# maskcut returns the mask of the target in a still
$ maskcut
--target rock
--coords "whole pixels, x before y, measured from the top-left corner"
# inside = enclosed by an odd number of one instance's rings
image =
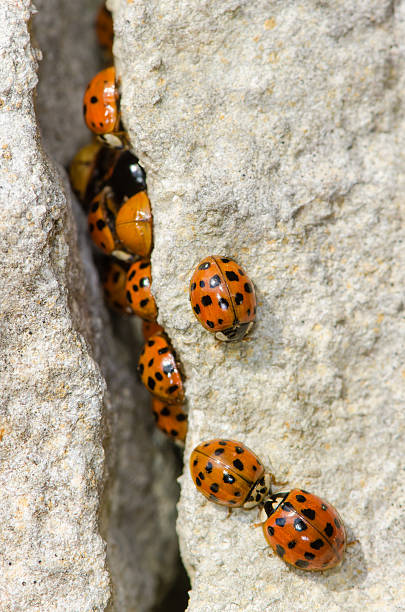
[[[1,338],[0,483],[2,492],[0,537],[2,544],[0,587],[2,610],[150,610],[161,598],[174,577],[178,547],[174,527],[177,488],[174,449],[155,432],[146,394],[135,378],[136,354],[140,347],[139,333],[127,322],[115,321],[116,337],[102,301],[86,233],[83,215],[76,204],[76,222],[72,215],[72,199],[63,170],[55,162],[66,165],[78,147],[90,138],[82,122],[80,97],[97,63],[91,57],[93,32],[89,30],[97,7],[75,2],[53,8],[40,2],[35,20],[35,35],[44,55],[36,114],[33,103],[40,51],[31,43],[29,29],[32,6],[28,0],[19,3],[7,2],[0,7],[0,117],[2,137],[0,152],[2,222],[0,232],[2,263],[0,274],[2,330]]]
[[[399,609],[403,600],[400,572],[402,541],[399,509],[404,500],[404,484],[400,474],[404,426],[401,392],[404,374],[403,309],[403,238],[399,210],[404,187],[404,112],[402,103],[404,56],[404,2],[370,0],[365,7],[351,0],[338,4],[246,2],[239,0],[203,4],[138,0],[135,4],[110,0],[117,36],[115,45],[116,65],[122,84],[122,113],[133,147],[146,169],[154,218],[153,285],[161,321],[169,333],[186,373],[190,420],[178,523],[182,556],[193,582],[189,611],[326,610]],[[257,452],[281,479],[322,496],[336,506],[346,522],[352,544],[340,569],[312,576],[286,566],[268,552],[261,530],[250,528],[257,514],[235,511],[227,521],[225,511],[205,501],[193,487],[186,463],[191,450],[201,439],[223,436],[240,440]],[[188,302],[188,281],[197,262],[208,254],[223,254],[238,260],[256,285],[259,306],[256,326],[245,343],[220,344],[196,322]]]

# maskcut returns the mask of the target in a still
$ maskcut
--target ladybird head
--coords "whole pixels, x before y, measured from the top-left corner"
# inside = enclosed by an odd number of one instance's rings
[[[215,334],[215,336],[218,340],[226,342],[237,341],[241,340],[250,330],[253,325],[253,322],[249,322],[247,323],[243,323],[225,330],[220,331]]]
[[[271,516],[276,510],[282,502],[286,499],[290,492],[279,492],[279,493],[269,496],[266,500],[263,506],[265,514],[267,518]]]
[[[271,474],[265,473],[255,484],[251,490],[243,506],[244,509],[250,509],[257,505],[262,503],[264,499],[268,494],[270,488],[271,482]]]

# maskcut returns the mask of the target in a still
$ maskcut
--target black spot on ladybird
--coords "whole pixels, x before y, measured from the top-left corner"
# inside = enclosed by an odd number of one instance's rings
[[[128,291],[127,290],[126,295],[127,301],[130,303],[132,303],[132,297],[130,292]]]
[[[302,495],[298,494],[297,496],[296,494],[296,499],[297,501],[302,503],[306,501],[306,497]]]
[[[120,271],[119,273],[118,271],[114,273],[113,278],[113,282],[116,283],[117,283],[120,277]]]
[[[198,269],[203,270],[205,270],[209,268],[211,264],[208,262],[204,262],[204,263],[199,265],[198,268]]]
[[[209,282],[210,287],[213,288],[217,287],[221,282],[219,275],[218,276],[217,274],[212,277],[211,278]]]
[[[138,292],[139,288],[137,284],[133,284],[132,286],[132,290],[135,292]]]
[[[92,96],[90,99],[90,101],[92,104],[96,104],[98,102],[98,98],[96,96]]]
[[[304,555],[306,559],[311,560],[315,558],[315,554],[310,552],[305,552]]]
[[[192,290],[190,291],[194,291],[196,288],[196,284],[194,281],[191,285],[190,289]]]
[[[237,274],[236,274],[232,271],[226,271],[225,273],[229,281],[239,281],[239,278]]]
[[[318,550],[324,546],[324,541],[320,538],[310,543],[310,547],[316,550]]]
[[[309,508],[306,508],[301,510],[302,514],[306,517],[311,520],[314,520],[316,515],[316,514],[314,510]]]
[[[217,493],[219,489],[219,485],[217,483],[213,483],[210,485],[210,489],[213,493]]]
[[[197,476],[195,480],[197,486],[200,487],[201,485],[201,481]]]
[[[212,304],[212,300],[210,296],[208,295],[206,295],[201,298],[201,301],[204,306],[208,306]]]
[[[270,524],[267,528],[268,534],[271,536],[275,535],[274,534],[274,529]]]
[[[154,389],[156,384],[154,380],[150,377],[148,377],[148,379],[147,383],[148,387],[152,390]]]
[[[96,223],[97,228],[101,231],[102,230],[103,230],[106,225],[105,221],[102,219],[98,219]]]
[[[180,422],[187,420],[187,415],[183,413],[180,413],[176,415],[176,420]]]
[[[87,109],[87,107],[84,103],[83,108],[83,114],[86,115]]]
[[[223,323],[223,319],[218,319],[217,323],[219,324],[217,325],[221,325]]]
[[[214,453],[216,456],[220,455],[224,453],[224,449],[222,448],[219,448],[215,449]]]
[[[284,527],[285,523],[286,523],[286,519],[282,517],[278,518],[276,518],[275,522],[277,526]]]
[[[291,540],[288,544],[288,548],[291,549],[292,549],[296,546],[296,542],[295,540]]]
[[[193,309],[194,309],[194,310],[197,315],[200,314],[200,310],[201,312],[199,304],[196,304]]]
[[[196,466],[198,463],[198,459],[194,459],[193,464],[193,466]]]
[[[138,367],[138,370],[141,375],[143,374],[144,368],[144,364],[142,363],[140,363]]]
[[[226,446],[227,445],[227,441],[225,440],[222,440],[218,441],[218,444],[222,446]]]
[[[244,285],[244,289],[246,293],[252,293],[252,291],[253,291],[251,286],[250,283],[245,283]]]
[[[234,478],[231,474],[225,473],[223,475],[223,479],[224,483],[231,484],[233,484],[235,481],[235,476]]]
[[[158,354],[160,354],[161,355],[166,353],[169,352],[169,347],[163,347],[159,349],[158,350]]]
[[[321,508],[324,512],[325,511],[327,510],[327,506],[325,504],[321,504]]]
[[[201,479],[199,480],[203,480],[205,479],[205,475],[201,472],[199,472],[198,477]]]
[[[156,371],[155,376],[158,381],[162,381],[163,379],[163,377],[161,373],[159,372],[157,372]]]
[[[128,281],[131,281],[133,277],[134,277],[136,273],[134,269],[128,277]]]
[[[143,308],[148,304],[149,300],[149,298],[146,298],[140,301],[140,307]]]
[[[218,301],[218,303],[221,309],[223,310],[227,310],[229,307],[229,303],[226,299],[221,297]]]
[[[242,462],[239,459],[235,459],[233,462],[234,467],[239,470],[242,471],[244,470],[244,466]]]
[[[206,320],[206,323],[211,329],[214,328],[214,323],[212,321],[208,320]]]
[[[285,549],[279,544],[277,544],[276,547],[276,553],[279,555],[277,556],[283,557],[285,553]]]
[[[211,462],[207,462],[205,469],[205,470],[207,473],[211,473],[213,468],[213,467]]]
[[[167,376],[175,371],[175,367],[174,364],[170,363],[163,365],[163,371]]]
[[[100,242],[100,246],[104,249],[106,249],[106,246],[104,242]]]
[[[202,280],[199,281],[199,286],[202,288],[206,287],[205,286],[205,282]]]
[[[160,412],[161,415],[164,416],[168,416],[170,415],[170,411],[168,407],[164,407]]]
[[[171,394],[175,392],[178,388],[178,385],[176,384],[172,385],[168,388],[168,393]]]
[[[297,560],[295,563],[296,566],[300,568],[304,568],[308,567],[309,563],[308,561],[302,560]]]
[[[237,490],[235,492],[234,490],[234,495],[235,497],[239,497],[241,496],[241,492]]]
[[[177,437],[178,435],[178,431],[174,429],[172,429],[171,428],[170,433],[173,437]]]
[[[153,346],[155,343],[155,341],[153,340],[148,340],[148,343],[147,343],[149,347]]]
[[[91,223],[89,225],[89,231],[91,234],[94,230],[94,225],[95,224]]]
[[[303,531],[307,530],[307,526],[305,522],[301,519],[300,518],[296,518],[294,521],[294,527],[296,531]]]
[[[149,267],[150,265],[150,263],[148,262],[142,262],[139,267],[141,268],[139,269],[144,269]]]
[[[154,358],[151,358],[148,363],[148,367],[151,367],[152,366],[154,362]]]
[[[231,260],[227,258],[221,258],[221,262],[225,263],[229,263]]]
[[[337,529],[339,529],[341,525],[339,520],[336,518],[334,518],[334,522]]]
[[[150,285],[150,279],[147,277],[142,277],[139,282],[139,286],[142,287],[149,287]]]
[[[333,526],[328,522],[324,530],[325,534],[329,537],[331,537],[333,533]]]
[[[235,450],[237,454],[241,454],[245,451],[244,450],[242,447],[238,446],[237,447],[236,445]]]
[[[243,303],[243,294],[239,293],[236,293],[235,297],[235,301],[237,305],[239,305]]]

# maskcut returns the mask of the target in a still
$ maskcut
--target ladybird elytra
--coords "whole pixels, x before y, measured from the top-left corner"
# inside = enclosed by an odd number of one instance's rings
[[[113,253],[117,245],[112,231],[113,221],[111,217],[114,213],[115,204],[113,198],[106,187],[94,198],[90,204],[88,216],[88,227],[90,235],[93,241],[105,254],[109,255]]]
[[[149,199],[145,191],[141,191],[130,198],[123,203],[120,208],[117,215],[115,225],[118,238],[127,249],[145,259],[150,253],[152,245],[152,217]]]
[[[72,188],[81,202],[85,202],[87,190],[96,166],[98,153],[102,147],[102,144],[95,140],[81,148],[72,159],[69,168],[69,177]]]
[[[120,120],[119,105],[119,95],[115,75],[115,67],[109,67],[97,73],[89,83],[85,92],[83,100],[83,112],[85,121],[88,128],[94,133],[98,135],[105,135],[119,131]]]
[[[135,314],[148,321],[155,321],[157,316],[157,310],[156,303],[152,294],[151,289],[152,280],[151,275],[151,265],[149,261],[143,260],[139,260],[131,265],[127,273],[125,285],[126,298],[130,308]]]
[[[100,46],[110,57],[112,53],[113,37],[113,22],[111,13],[106,7],[103,1],[97,14],[95,25],[96,35]]]
[[[294,489],[289,492],[281,492],[270,496],[265,501],[262,513],[263,521],[262,526],[265,538],[276,554],[286,562],[298,568],[310,571],[320,571],[329,569],[334,567],[342,561],[346,546],[346,532],[343,522],[335,508],[331,504],[312,494],[300,489]]]
[[[190,282],[190,301],[194,314],[204,328],[216,335],[217,339],[228,342],[240,340],[248,333],[254,322],[256,315],[256,304],[255,291],[252,282],[239,265],[233,260],[226,256],[208,256],[198,263]]]
[[[185,413],[181,404],[169,404],[156,397],[153,397],[152,402],[152,411],[154,415],[156,426],[168,436],[177,441],[184,442],[187,432],[187,414]]]
[[[147,390],[155,396],[168,403],[182,403],[184,400],[184,392],[182,378],[179,365],[176,360],[175,354],[165,334],[161,332],[153,335],[146,341],[138,362],[138,369],[141,379]]]
[[[190,470],[193,481],[199,491],[207,498],[215,503],[233,508],[240,508],[249,509],[261,503],[268,493],[272,479],[272,475],[265,472],[264,468],[260,460],[250,449],[240,442],[226,439],[214,439],[202,442],[192,450],[190,458]]]

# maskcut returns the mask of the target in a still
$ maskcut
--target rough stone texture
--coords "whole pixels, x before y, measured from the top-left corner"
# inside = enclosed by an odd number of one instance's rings
[[[181,480],[182,494],[178,524],[183,559],[193,581],[189,611],[334,610],[401,610],[405,598],[402,575],[404,545],[402,536],[404,484],[400,469],[404,445],[403,388],[405,369],[403,310],[404,264],[401,219],[404,195],[404,81],[405,1],[334,2],[235,0],[196,3],[171,0],[112,1],[117,37],[115,53],[122,84],[122,112],[133,146],[146,167],[154,217],[153,288],[158,304],[160,321],[170,334],[187,375],[186,391],[190,409],[190,429],[185,458],[200,439],[222,436],[243,440],[270,464],[279,478],[312,491],[333,503],[343,515],[352,541],[342,568],[315,576],[288,567],[269,553],[260,529],[251,529],[256,513],[235,512],[225,521],[226,511],[206,502],[193,487],[187,468]],[[218,343],[195,321],[188,302],[188,281],[197,262],[207,254],[225,254],[239,260],[256,285],[259,304],[257,323],[248,341],[227,345]]]
[[[108,609],[143,612],[153,608],[173,578],[177,547],[174,528],[176,488],[173,449],[154,431],[147,395],[135,379],[135,354],[139,347],[139,333],[127,322],[115,321],[115,339],[103,304],[85,230],[86,222],[76,204],[76,216],[81,232],[78,244],[66,176],[44,152],[41,142],[54,159],[65,165],[88,136],[81,119],[81,97],[87,80],[98,68],[94,53],[92,24],[98,2],[38,2],[34,30],[44,55],[36,110],[45,141],[41,141],[33,100],[37,83],[38,53],[30,41],[31,3],[27,0],[17,3],[9,1],[0,5],[0,188],[1,206],[0,243],[2,262],[0,273],[1,328],[0,351],[0,488],[2,492],[0,506],[0,609],[6,611],[68,610],[82,612]]]

